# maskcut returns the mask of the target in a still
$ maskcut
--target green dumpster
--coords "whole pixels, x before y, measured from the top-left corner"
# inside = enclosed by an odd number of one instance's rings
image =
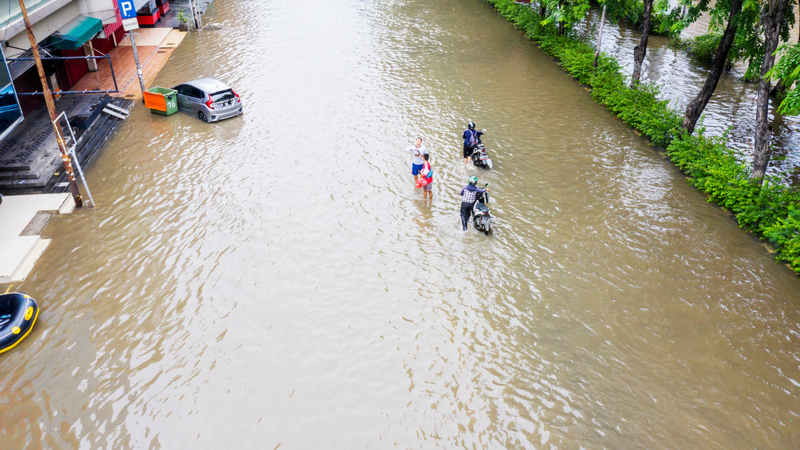
[[[149,108],[154,113],[165,115],[170,115],[175,113],[178,111],[177,98],[177,91],[172,89],[157,87],[152,87],[145,92],[144,95],[145,106]]]

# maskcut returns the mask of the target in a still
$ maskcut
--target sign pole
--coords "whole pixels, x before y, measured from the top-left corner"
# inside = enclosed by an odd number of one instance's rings
[[[24,0],[19,0],[20,6],[36,67],[39,75],[45,101],[53,128],[55,133],[58,146],[62,156],[62,160],[70,189],[76,207],[82,207],[83,203],[75,177],[67,149],[57,122],[57,117],[56,110],[50,89],[48,85],[38,49],[38,45],[34,35],[24,2]]]
[[[137,49],[134,36],[134,32],[130,31],[129,33],[131,41],[133,52],[134,57],[136,65],[138,78],[143,97],[142,101],[144,101],[145,83],[144,85],[142,69],[140,63]]]
[[[119,0],[118,5],[122,21],[123,29],[128,32],[131,40],[131,44],[137,71],[138,78],[143,98],[146,91],[141,67],[139,59],[138,52],[133,31],[139,28],[135,5],[133,0]]]

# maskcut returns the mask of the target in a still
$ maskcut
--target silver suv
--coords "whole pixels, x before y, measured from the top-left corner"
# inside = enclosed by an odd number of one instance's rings
[[[242,102],[238,94],[224,83],[211,78],[204,78],[182,84],[173,88],[177,93],[178,109],[196,117],[206,122],[213,122],[237,116],[243,113]]]

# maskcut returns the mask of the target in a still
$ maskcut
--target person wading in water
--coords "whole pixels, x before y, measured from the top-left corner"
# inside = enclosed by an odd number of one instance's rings
[[[460,193],[462,202],[460,213],[463,229],[466,232],[468,228],[468,222],[472,214],[474,205],[477,200],[477,194],[488,192],[488,189],[483,189],[476,187],[478,180],[474,175],[469,178],[469,184],[465,186],[462,189]]]
[[[475,147],[477,145],[478,139],[483,133],[475,130],[476,124],[472,121],[470,121],[467,130],[465,130],[463,134],[464,142],[464,146],[463,153],[465,166],[468,166]]]
[[[406,151],[412,154],[412,174],[416,183],[419,176],[419,174],[423,167],[424,163],[423,155],[427,155],[428,153],[427,149],[422,146],[423,139],[419,136],[416,140],[415,145],[410,146]]]
[[[419,184],[423,191],[423,198],[427,199],[429,196],[432,201],[432,193],[433,171],[430,164],[429,160],[429,156],[427,153],[423,155],[424,163],[423,168],[420,173],[421,179],[420,177]]]

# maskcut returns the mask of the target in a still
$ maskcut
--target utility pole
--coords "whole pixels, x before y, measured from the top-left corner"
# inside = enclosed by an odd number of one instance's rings
[[[24,2],[24,0],[19,0],[20,6],[31,47],[32,52],[39,75],[43,91],[45,101],[56,138],[59,149],[62,155],[62,160],[68,179],[69,185],[74,201],[76,207],[82,207],[83,203],[74,174],[71,161],[57,121],[57,115],[56,110],[50,89],[48,85],[38,49],[38,45],[34,35]]]

